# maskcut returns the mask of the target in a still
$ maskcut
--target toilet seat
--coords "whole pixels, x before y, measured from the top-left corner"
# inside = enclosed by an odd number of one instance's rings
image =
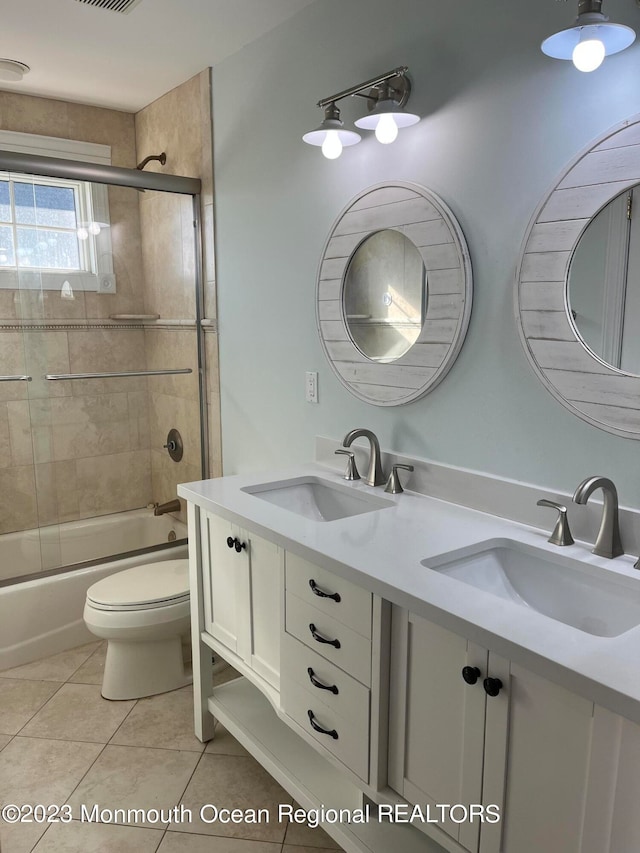
[[[87,605],[91,608],[97,610],[124,612],[163,608],[189,602],[188,560],[184,559],[149,563],[124,570],[101,580],[91,586],[87,592]]]

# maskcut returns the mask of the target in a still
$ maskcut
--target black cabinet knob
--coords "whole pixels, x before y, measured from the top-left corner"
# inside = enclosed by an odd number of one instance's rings
[[[226,542],[229,549],[235,548],[236,552],[240,553],[244,549],[247,547],[246,543],[240,541],[237,537],[228,536]]]
[[[500,693],[500,691],[503,687],[502,681],[498,678],[493,678],[489,677],[484,679],[483,683],[484,689],[488,696],[495,697]]]
[[[465,666],[462,670],[462,676],[465,682],[470,685],[475,685],[480,677],[481,673],[479,667]]]

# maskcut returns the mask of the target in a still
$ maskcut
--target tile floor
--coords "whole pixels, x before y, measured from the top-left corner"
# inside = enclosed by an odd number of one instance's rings
[[[138,701],[109,702],[99,695],[106,644],[94,643],[20,667],[0,672],[0,804],[68,804],[74,817],[71,823],[0,825],[0,853],[195,853],[333,853],[340,848],[320,829],[312,830],[305,825],[277,822],[277,803],[292,803],[291,798],[220,725],[215,739],[205,746],[193,736],[191,687]],[[179,805],[192,811],[191,822],[139,825],[81,820],[83,805],[90,809],[97,803],[101,809],[173,809]],[[222,807],[247,809],[270,808],[270,823],[208,824],[198,819],[199,808],[206,802]],[[232,669],[221,662],[214,678],[219,684],[236,675]]]

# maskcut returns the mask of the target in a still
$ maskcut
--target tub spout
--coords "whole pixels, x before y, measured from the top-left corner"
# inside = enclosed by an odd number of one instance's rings
[[[155,503],[153,511],[154,516],[159,516],[166,513],[181,512],[181,505],[179,499],[175,499],[162,504]]]

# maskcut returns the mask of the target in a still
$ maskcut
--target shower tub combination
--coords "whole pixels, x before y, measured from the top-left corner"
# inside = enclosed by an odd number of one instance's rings
[[[111,574],[147,562],[187,557],[187,526],[168,515],[155,516],[148,508],[0,536],[0,670],[11,668],[96,639],[85,626],[82,616],[87,589],[95,582]],[[64,570],[47,570],[50,565],[66,566]]]
[[[15,133],[0,152],[0,187],[10,217],[16,258],[25,252],[30,264],[8,267],[0,287],[5,296],[0,309],[0,421],[4,420],[3,464],[0,468],[0,509],[6,534],[0,536],[0,671],[21,665],[96,639],[85,626],[83,613],[87,589],[105,577],[132,567],[187,557],[186,526],[168,514],[154,516],[146,502],[171,503],[177,483],[202,477],[208,470],[204,348],[200,179],[179,176],[107,165],[110,150],[70,140],[51,158],[32,153],[35,139]],[[95,511],[94,517],[52,525],[74,511]],[[173,428],[185,436],[184,459],[171,445]],[[167,239],[156,241],[156,223],[161,215]],[[192,242],[183,238],[183,222],[194,223]]]

